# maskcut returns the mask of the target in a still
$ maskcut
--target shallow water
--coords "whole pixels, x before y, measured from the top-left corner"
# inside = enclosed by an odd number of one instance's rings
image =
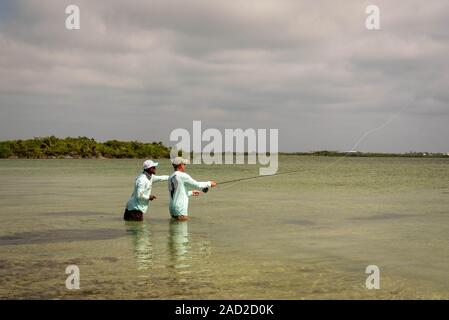
[[[91,299],[117,298],[122,299],[210,298],[247,299],[334,299],[393,299],[449,298],[449,161],[445,159],[346,158],[328,167],[337,158],[288,156],[281,156],[279,171],[303,169],[296,174],[258,179],[222,186],[190,201],[190,222],[171,222],[167,210],[167,187],[165,183],[154,184],[153,191],[159,198],[152,203],[143,223],[122,221],[123,206],[132,191],[133,182],[141,164],[141,160],[0,160],[0,298]],[[212,178],[221,181],[258,174],[258,167],[249,165],[223,166],[192,166],[188,171],[199,180]],[[365,289],[365,268],[372,264],[379,266],[381,274],[381,290]],[[79,265],[81,290],[67,290],[65,268],[71,264]],[[170,173],[168,162],[163,159],[159,174]]]

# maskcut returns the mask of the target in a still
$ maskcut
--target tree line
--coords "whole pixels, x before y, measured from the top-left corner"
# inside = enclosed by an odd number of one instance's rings
[[[74,137],[58,138],[53,136],[47,137],[36,137],[32,139],[0,141],[0,158],[22,158],[41,159],[64,158],[154,158],[170,158],[170,149],[159,142],[146,143],[135,141],[125,141],[111,140],[104,142],[97,142],[92,138],[82,137],[72,138]]]
[[[36,137],[32,139],[0,141],[0,158],[18,158],[41,159],[64,158],[170,158],[170,148],[166,146],[161,142],[157,142],[147,143],[135,141],[125,141],[111,140],[104,142],[97,142],[92,138],[82,137],[72,138],[74,137],[58,138],[54,136],[47,137]],[[394,153],[384,153],[344,152],[323,150],[323,151],[289,153],[279,153],[282,154],[325,156],[370,157],[434,157],[439,158],[443,157],[448,158],[449,154],[422,152],[412,152],[400,154]]]

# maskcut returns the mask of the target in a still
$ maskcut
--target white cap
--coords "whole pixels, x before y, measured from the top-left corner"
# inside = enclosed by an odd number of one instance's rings
[[[187,159],[180,157],[174,157],[176,158],[172,159],[172,163],[173,165],[188,164],[190,161]]]
[[[155,162],[151,160],[145,160],[143,164],[143,168],[144,170],[152,167],[157,167],[159,163],[157,162]]]

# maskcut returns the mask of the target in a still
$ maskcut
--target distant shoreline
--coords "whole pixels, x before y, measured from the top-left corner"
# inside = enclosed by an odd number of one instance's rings
[[[16,140],[0,141],[0,159],[142,159],[146,158],[165,159],[170,158],[170,148],[161,142],[155,142],[147,143],[136,141],[125,141],[111,140],[104,142],[98,142],[91,138],[83,137],[79,137],[75,138],[69,137],[61,139],[54,136],[22,140]],[[353,151],[343,152],[337,151],[321,150],[323,151],[299,152],[278,152],[279,155],[315,156],[334,157],[390,157],[413,158],[449,158],[449,153],[416,152],[400,153],[365,152]]]
[[[412,158],[449,158],[449,153],[441,153],[419,152],[397,153],[389,153],[367,152],[349,152],[327,151],[317,151],[313,152],[300,152],[284,153],[280,152],[279,155],[289,155],[312,156],[316,156],[339,157],[389,157]]]
[[[288,153],[282,152],[277,154],[280,156],[288,156],[311,157],[342,157],[355,158],[353,157],[362,158],[420,158],[427,159],[431,158],[436,159],[442,159],[446,158],[449,159],[449,155],[441,154],[436,154],[424,155],[417,153],[416,155],[408,154],[388,154],[386,153],[382,154],[376,153],[378,154],[361,153],[358,155],[345,155],[345,153],[337,153],[330,155],[326,155],[315,153],[302,153],[304,152]],[[118,158],[94,157],[72,157],[68,156],[52,157],[23,157],[11,156],[7,158],[0,158],[0,160],[134,160],[144,160],[150,157],[139,157],[128,158],[124,157]],[[158,160],[169,159],[168,157],[151,157],[154,160]]]
[[[81,158],[94,159],[101,159],[152,158],[169,158],[170,153],[170,149],[162,144],[162,142],[156,142],[146,143],[135,141],[125,141],[111,140],[104,142],[98,142],[91,138],[83,137],[79,137],[75,138],[69,137],[62,139],[54,136],[22,140],[0,141],[0,159],[77,159]]]

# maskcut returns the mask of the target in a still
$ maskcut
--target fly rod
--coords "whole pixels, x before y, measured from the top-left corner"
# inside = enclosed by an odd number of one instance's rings
[[[303,171],[304,170],[293,170],[289,171],[281,172],[270,175],[262,175],[247,177],[230,180],[225,181],[221,182],[217,182],[217,185],[221,185],[230,183],[243,181],[256,179],[260,178],[277,176],[291,173],[295,173]],[[209,192],[209,188],[204,188],[201,190],[205,193]]]
[[[261,178],[277,176],[291,173],[295,173],[303,171],[305,171],[301,169],[296,169],[298,170],[294,170],[276,173],[271,175],[261,175],[236,179],[224,181],[222,182],[217,182],[217,185],[221,185],[230,183],[243,181]],[[334,165],[334,164],[347,157],[350,153],[351,152],[347,152],[329,165],[325,167],[325,169],[329,168]],[[209,192],[209,188],[204,188],[201,190],[205,193]]]

